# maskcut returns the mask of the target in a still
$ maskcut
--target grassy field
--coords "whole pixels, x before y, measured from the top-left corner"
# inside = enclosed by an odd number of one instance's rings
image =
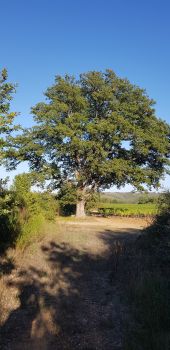
[[[139,204],[113,203],[98,203],[97,208],[98,212],[106,216],[108,215],[127,216],[151,216],[156,215],[157,211],[157,207],[156,204],[151,203],[143,204]]]

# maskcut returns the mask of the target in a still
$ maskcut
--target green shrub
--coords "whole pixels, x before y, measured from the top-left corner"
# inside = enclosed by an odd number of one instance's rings
[[[39,213],[43,214],[45,219],[48,220],[53,220],[55,219],[57,214],[58,214],[58,203],[55,198],[54,196],[47,192],[41,193],[31,193],[33,192],[29,193],[28,198],[26,203],[28,212],[30,213],[30,216],[36,215]]]
[[[156,223],[159,224],[164,224],[166,225],[170,223],[170,193],[169,191],[164,193],[159,197],[158,206],[158,213],[156,217]]]
[[[37,215],[29,218],[27,222],[26,221],[22,228],[19,236],[16,243],[19,248],[24,248],[33,241],[37,239],[42,236],[43,231],[43,227],[45,223],[45,219],[42,213]]]
[[[3,192],[1,187],[0,204],[0,249],[1,251],[5,249],[5,247],[9,244],[14,244],[20,231],[19,215],[19,211],[17,206],[16,204],[15,197],[13,193],[4,189]]]
[[[58,204],[54,196],[47,192],[41,193],[31,192],[31,174],[22,174],[16,176],[12,187],[9,192],[0,182],[0,247],[3,249],[8,246],[14,244],[24,245],[24,242],[31,240],[42,230],[42,226],[46,220],[54,220],[58,211]]]

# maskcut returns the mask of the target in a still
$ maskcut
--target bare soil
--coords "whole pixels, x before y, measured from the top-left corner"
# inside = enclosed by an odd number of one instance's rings
[[[24,252],[9,250],[8,254],[0,262],[1,271],[0,290],[0,349],[5,350],[74,350],[78,349],[85,350],[117,350],[123,349],[124,321],[128,316],[128,312],[121,300],[121,292],[117,278],[113,279],[113,273],[116,268],[118,259],[128,242],[134,242],[148,222],[142,219],[122,218],[90,218],[81,220],[71,219],[58,219],[55,224],[50,224],[43,239],[30,245]]]

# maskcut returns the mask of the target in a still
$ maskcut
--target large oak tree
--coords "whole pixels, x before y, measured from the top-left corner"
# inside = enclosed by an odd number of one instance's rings
[[[127,184],[131,184],[139,190],[145,185],[149,187],[158,186],[168,164],[170,132],[170,126],[156,117],[153,100],[149,98],[144,90],[132,84],[126,79],[120,79],[111,69],[104,72],[91,71],[85,74],[81,74],[78,80],[71,76],[56,76],[54,85],[48,88],[45,94],[48,101],[39,103],[31,109],[36,123],[32,128],[28,129],[19,137],[15,141],[15,146],[18,151],[10,150],[13,159],[26,160],[30,162],[31,169],[45,174],[46,178],[50,179],[55,187],[59,187],[64,183],[72,182],[76,188],[77,196],[77,216],[85,216],[84,206],[89,193],[98,189],[108,188],[113,185],[120,186]]]

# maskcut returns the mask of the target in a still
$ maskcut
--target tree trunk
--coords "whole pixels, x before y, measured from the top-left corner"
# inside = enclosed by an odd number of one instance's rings
[[[85,201],[83,200],[79,200],[78,202],[77,200],[76,209],[76,217],[84,217],[86,216],[85,211]]]

